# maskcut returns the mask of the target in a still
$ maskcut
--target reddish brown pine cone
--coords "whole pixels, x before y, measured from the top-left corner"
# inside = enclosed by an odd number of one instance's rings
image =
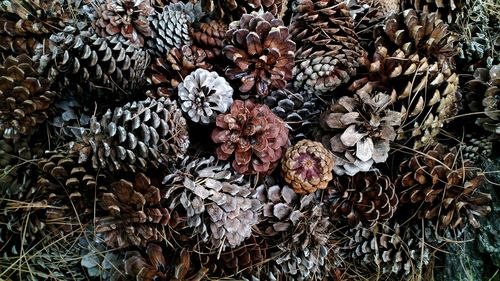
[[[308,140],[301,140],[295,145],[287,149],[286,153],[282,160],[282,175],[286,182],[291,185],[296,193],[303,194],[315,192],[318,189],[325,189],[330,181],[332,180],[332,172],[334,164],[334,161],[332,153],[326,149],[321,143]]]
[[[276,167],[285,147],[287,146],[288,140],[288,128],[286,128],[284,122],[271,111],[268,106],[264,105],[256,104],[248,100],[247,101],[235,100],[228,114],[221,114],[216,117],[216,127],[211,136],[214,142],[221,145],[216,149],[217,157],[221,160],[228,160],[234,153],[234,158],[232,166],[236,172],[243,174],[253,174],[260,173],[269,174]]]
[[[259,96],[267,96],[271,90],[285,88],[288,80],[292,79],[292,71],[294,64],[294,53],[296,49],[295,43],[290,38],[288,29],[284,24],[282,20],[277,19],[270,12],[260,16],[251,15],[247,14],[243,15],[237,26],[227,31],[225,46],[223,50],[224,55],[233,63],[225,69],[225,74],[229,79],[242,81],[239,90],[243,93],[248,93],[253,92]]]

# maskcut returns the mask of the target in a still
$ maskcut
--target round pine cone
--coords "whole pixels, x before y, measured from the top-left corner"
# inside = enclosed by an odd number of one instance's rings
[[[261,16],[246,14],[238,21],[234,27],[227,31],[225,43],[223,50],[224,55],[230,60],[231,65],[226,68],[225,73],[228,78],[232,80],[240,79],[241,85],[238,89],[243,93],[247,93],[252,92],[258,96],[264,97],[268,95],[271,90],[285,88],[288,80],[292,79],[292,70],[294,62],[295,44],[289,37],[288,29],[284,24],[282,20],[277,19],[270,13],[266,13]]]
[[[365,173],[359,173],[351,177],[343,176],[334,180],[334,186],[328,190],[328,198],[329,206],[333,219],[338,220],[338,219],[347,220],[350,226],[354,227],[361,223],[367,227],[381,221],[385,221],[391,218],[396,210],[399,202],[394,185],[390,178],[377,172],[367,172]]]
[[[390,96],[383,93],[377,93],[374,97],[369,94],[354,95],[354,97],[344,96],[333,103],[322,114],[320,118],[320,124],[324,134],[321,138],[324,145],[334,153],[335,161],[335,166],[334,170],[336,174],[341,175],[345,174],[353,175],[361,171],[369,171],[374,163],[381,163],[387,160],[391,142],[396,138],[396,130],[401,122],[401,113],[387,109],[389,108],[395,100],[395,96]]]
[[[195,122],[204,124],[213,123],[215,120],[217,114],[226,113],[234,101],[232,97],[233,90],[229,84],[224,78],[219,76],[216,72],[212,72],[202,69],[198,69],[186,76],[183,82],[179,84],[178,90],[179,102],[183,111],[188,115],[189,119]]]
[[[476,228],[481,227],[476,217],[483,217],[491,211],[490,204],[492,200],[491,195],[483,193],[478,190],[481,186],[482,176],[477,176],[477,170],[469,160],[461,161],[461,157],[457,153],[456,148],[448,149],[439,143],[435,146],[426,148],[422,153],[418,153],[400,164],[400,175],[396,181],[396,185],[399,191],[401,203],[410,208],[410,212],[417,212],[420,217],[437,222],[440,229],[451,228],[464,225],[466,217],[471,225]]]
[[[295,145],[288,148],[282,160],[282,175],[285,181],[292,186],[295,192],[299,194],[305,194],[314,192],[318,189],[325,189],[333,177],[332,172],[334,165],[334,161],[332,153],[326,149],[324,147],[321,143],[308,140],[301,140]]]
[[[212,133],[211,138],[217,144],[222,144],[216,149],[217,157],[221,160],[227,160],[234,154],[234,159],[232,162],[232,166],[235,171],[242,174],[254,174],[258,173],[267,174],[271,173],[278,163],[284,150],[288,143],[288,130],[282,120],[273,113],[270,110],[266,105],[255,104],[249,100],[245,101],[235,100],[228,114],[219,114],[216,119],[216,127]]]

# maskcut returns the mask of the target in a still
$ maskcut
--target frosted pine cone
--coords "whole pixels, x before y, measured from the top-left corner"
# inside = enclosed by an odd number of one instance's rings
[[[324,147],[321,143],[308,140],[302,140],[292,147],[288,148],[282,160],[282,175],[286,182],[291,185],[296,193],[303,194],[315,192],[318,189],[325,189],[333,177],[332,172],[334,165],[334,161],[332,153],[326,149]]]
[[[202,69],[198,69],[187,76],[186,76],[183,82],[179,84],[178,92],[181,108],[189,117],[192,121],[204,124],[213,123],[217,114],[224,113],[229,109],[232,104],[233,100],[232,98],[233,90],[229,84],[224,78],[219,76],[216,72],[212,72]]]
[[[402,115],[398,112],[387,109],[395,101],[395,96],[390,96],[382,93],[378,93],[374,96],[367,94],[355,95],[354,97],[344,96],[339,99],[328,108],[322,115],[320,121],[321,127],[325,130],[326,134],[322,137],[323,144],[333,152],[335,157],[335,173],[339,175],[347,174],[353,175],[361,171],[369,171],[374,163],[378,163],[385,162],[388,157],[388,153],[390,149],[390,142],[396,138],[396,131],[401,123]]]
[[[277,165],[280,159],[284,149],[288,143],[288,130],[285,126],[283,121],[276,116],[266,105],[255,104],[249,100],[245,101],[235,100],[228,114],[221,114],[217,116],[216,127],[212,133],[211,137],[216,144],[220,144],[216,151],[218,159],[227,160],[234,154],[234,159],[232,162],[233,169],[239,173],[243,174],[270,173]]]
[[[243,93],[251,93],[258,96],[267,96],[271,90],[285,88],[288,80],[292,79],[292,70],[294,62],[295,43],[289,38],[288,29],[284,24],[282,20],[276,19],[271,13],[266,13],[261,16],[246,14],[238,21],[234,27],[227,31],[225,45],[223,51],[224,55],[233,63],[226,68],[225,74],[228,78],[234,80],[240,80],[241,84],[239,90]]]

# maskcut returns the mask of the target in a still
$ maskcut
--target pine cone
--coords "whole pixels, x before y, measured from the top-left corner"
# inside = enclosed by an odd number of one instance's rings
[[[487,159],[490,159],[493,154],[493,148],[496,140],[492,137],[486,138],[481,138],[476,134],[468,134],[464,136],[463,142],[460,149],[464,159],[469,160],[473,162],[478,163]]]
[[[434,137],[439,133],[440,129],[448,119],[456,114],[459,95],[457,95],[458,77],[453,68],[453,57],[458,53],[455,44],[455,37],[447,30],[448,26],[436,18],[436,14],[418,14],[413,10],[407,10],[402,13],[389,15],[384,24],[375,30],[375,48],[371,63],[367,63],[367,73],[351,84],[350,90],[357,90],[357,94],[381,91],[397,95],[397,101],[394,105],[395,109],[403,114],[403,120],[398,139],[415,138],[414,148],[418,148],[434,141]]]
[[[400,196],[401,203],[409,207],[413,213],[417,212],[419,216],[428,220],[437,221],[440,229],[455,228],[464,224],[467,217],[469,223],[476,228],[481,226],[475,217],[483,217],[491,211],[490,203],[492,199],[490,194],[483,193],[478,190],[481,185],[482,177],[477,175],[477,170],[468,159],[462,162],[455,148],[450,150],[439,144],[425,149],[423,154],[419,153],[401,163],[400,168],[400,175],[396,181]]]
[[[313,128],[319,119],[319,115],[322,105],[316,95],[303,91],[296,92],[285,89],[273,91],[264,99],[264,104],[268,105],[272,112],[285,121],[286,124],[290,131],[289,136],[290,140],[293,144],[303,139],[312,138],[312,134]]]
[[[346,3],[349,9],[349,13],[353,19],[354,30],[362,47],[366,50],[371,49],[373,44],[373,32],[375,27],[383,22],[387,15],[391,12],[399,12],[399,1],[394,1],[390,0],[386,1],[356,0],[347,0]]]
[[[301,194],[313,193],[318,189],[325,189],[333,177],[332,172],[334,165],[334,161],[332,153],[326,149],[324,147],[321,143],[308,140],[302,140],[295,145],[288,148],[282,160],[281,166],[282,168],[281,174],[286,182],[291,185],[296,193]]]
[[[215,12],[218,19],[223,19],[227,22],[238,20],[245,14],[249,14],[252,12],[270,12],[274,16],[278,18],[282,18],[287,10],[287,6],[288,0],[201,0],[203,6],[207,12]]]
[[[358,42],[353,23],[347,5],[336,0],[321,0],[317,1],[307,0],[295,0],[292,5],[294,14],[290,28],[292,38],[299,48],[296,54],[296,62],[293,72],[294,81],[293,82],[294,88],[320,94],[328,92],[349,81],[350,77],[355,74],[364,53]]]
[[[181,49],[175,48],[170,49],[165,58],[155,58],[153,62],[150,66],[150,72],[148,75],[148,82],[153,88],[153,93],[156,97],[160,97],[164,96],[168,97],[172,96],[178,86],[184,79],[189,74],[199,68],[208,70],[212,70],[213,66],[208,61],[214,58],[215,56],[212,52],[204,50],[194,46],[189,46],[185,45]]]
[[[162,98],[156,100],[149,98],[138,102],[128,103],[122,107],[117,107],[113,111],[109,110],[103,115],[99,123],[93,115],[90,124],[90,128],[80,128],[81,134],[78,141],[71,144],[72,149],[79,152],[80,156],[79,163],[86,162],[90,157],[94,168],[106,168],[112,171],[125,170],[132,171],[148,169],[149,165],[156,167],[171,158],[182,158],[189,145],[189,138],[186,125],[186,121],[177,105],[168,99]]]
[[[101,216],[96,218],[96,233],[104,233],[104,241],[111,247],[125,247],[129,245],[144,246],[150,241],[157,241],[165,237],[163,227],[169,223],[170,218],[170,214],[167,209],[161,206],[162,194],[159,188],[152,185],[151,179],[142,173],[136,173],[134,183],[124,179],[110,184],[106,192],[102,193],[99,199],[99,205],[107,214],[107,216]]]
[[[232,97],[233,90],[229,84],[224,78],[219,76],[216,72],[212,72],[202,69],[197,69],[189,75],[185,77],[184,82],[180,83],[178,89],[179,102],[183,111],[188,115],[189,119],[195,122],[205,124],[214,123],[217,115],[222,113],[226,113],[234,101]]]
[[[446,22],[450,24],[455,23],[456,19],[460,16],[462,12],[462,8],[466,1],[460,0],[438,1],[440,0],[401,0],[402,4],[400,5],[405,9],[414,9],[417,11],[427,13],[435,13],[438,19],[441,19]]]
[[[284,24],[282,20],[277,19],[270,13],[266,13],[261,16],[246,14],[225,34],[226,41],[223,50],[224,55],[233,63],[225,69],[225,73],[228,78],[232,80],[240,79],[241,85],[238,89],[243,93],[252,93],[257,96],[264,97],[268,95],[271,90],[285,88],[288,80],[292,79],[292,70],[294,62],[295,50],[295,43],[289,38],[288,29]]]
[[[56,93],[49,90],[50,84],[48,80],[40,76],[36,70],[37,64],[27,55],[21,55],[16,57],[8,56],[0,66],[0,100],[3,100],[0,104],[0,136],[6,139],[12,139],[17,142],[19,139],[33,134],[36,130],[48,117],[48,111],[50,106],[57,97]]]
[[[102,37],[121,35],[133,45],[142,47],[144,44],[144,37],[150,37],[152,34],[149,24],[148,17],[153,14],[154,10],[150,5],[149,0],[99,0],[100,4],[98,4],[98,18],[93,24],[97,34],[98,34]]]
[[[212,158],[199,158],[190,162],[188,158],[180,165],[182,169],[175,172],[165,178],[163,183],[172,186],[164,197],[170,201],[169,208],[172,212],[178,210],[178,214],[185,214],[186,228],[190,230],[189,235],[199,235],[199,241],[205,243],[210,241],[214,249],[234,248],[238,246],[247,238],[251,236],[252,228],[258,221],[258,210],[262,204],[257,200],[252,198],[254,191],[243,177],[230,171],[229,164],[220,165]]]
[[[281,157],[283,150],[287,145],[288,139],[288,130],[285,126],[283,121],[276,116],[266,105],[255,104],[247,99],[247,101],[235,100],[228,114],[221,114],[217,116],[216,127],[212,133],[211,138],[217,144],[222,144],[216,149],[217,157],[221,160],[227,160],[234,154],[235,158],[232,162],[233,169],[239,173],[244,174],[254,174],[259,173],[268,174],[276,167]]]
[[[391,142],[396,138],[396,130],[401,122],[401,113],[387,109],[395,101],[395,95],[390,96],[382,93],[378,93],[372,97],[370,94],[361,93],[352,97],[344,96],[339,99],[323,112],[320,118],[320,125],[326,134],[322,136],[322,143],[334,153],[335,163],[334,172],[340,176],[344,174],[353,175],[361,171],[369,171],[374,163],[381,163],[387,160]]]
[[[204,50],[208,50],[214,53],[214,55],[218,57],[222,55],[223,41],[228,28],[227,24],[221,21],[216,20],[212,20],[207,23],[204,22],[200,23],[192,28],[191,33],[195,45],[200,48]]]
[[[361,223],[366,226],[371,226],[378,222],[386,221],[392,217],[398,206],[399,201],[396,193],[395,186],[390,178],[377,172],[368,172],[364,173],[359,173],[351,177],[337,177],[334,182],[334,186],[328,190],[328,196],[329,206],[333,219],[338,220],[347,220],[350,226],[354,227]]]

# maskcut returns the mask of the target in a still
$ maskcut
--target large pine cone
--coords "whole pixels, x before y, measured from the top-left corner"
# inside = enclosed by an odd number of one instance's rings
[[[72,143],[72,149],[80,154],[79,162],[85,162],[90,158],[95,169],[106,168],[111,171],[126,170],[130,171],[145,170],[151,165],[156,167],[172,158],[183,157],[189,145],[189,139],[186,122],[176,104],[169,99],[163,98],[156,100],[149,98],[142,101],[129,103],[112,111],[108,110],[98,122],[95,117],[91,117],[90,128],[80,128],[81,134],[77,142]]]
[[[205,243],[209,242],[214,249],[234,248],[238,246],[246,239],[251,236],[252,228],[258,221],[258,211],[261,206],[261,202],[253,197],[254,191],[244,177],[229,170],[229,164],[218,164],[212,156],[211,158],[199,158],[190,162],[188,157],[180,165],[180,169],[164,178],[163,183],[171,186],[165,197],[169,202],[168,206],[171,211],[185,216],[184,220],[186,224],[183,228],[191,230],[185,235],[190,235],[188,239],[199,234],[198,241]]]
[[[369,172],[365,173],[359,173],[352,177],[338,177],[334,182],[334,186],[328,190],[328,196],[329,206],[333,219],[337,220],[339,219],[346,220],[350,226],[354,227],[361,223],[366,226],[370,226],[378,222],[385,221],[392,217],[398,206],[399,201],[395,186],[390,178],[377,172]]]
[[[0,136],[7,139],[12,139],[16,141],[23,137],[31,135],[35,132],[39,125],[45,121],[48,117],[48,110],[58,95],[49,89],[50,83],[48,80],[40,76],[36,69],[38,65],[27,55],[21,55],[16,57],[8,56],[0,66]]]
[[[212,133],[211,137],[214,142],[221,145],[216,150],[218,159],[227,160],[234,154],[235,159],[232,162],[233,169],[239,173],[243,174],[270,173],[276,167],[287,144],[288,140],[288,130],[285,126],[283,121],[274,114],[270,110],[266,105],[255,104],[249,100],[245,101],[235,100],[228,114],[221,114],[217,116],[216,127]]]
[[[405,8],[414,9],[417,11],[427,13],[435,13],[438,19],[441,19],[446,22],[450,24],[455,24],[456,19],[460,17],[462,13],[462,9],[466,1],[464,0],[450,0],[446,1],[436,0],[402,0],[402,7]]]
[[[291,34],[298,47],[295,66],[293,70],[293,82],[294,88],[320,94],[334,90],[340,85],[348,82],[351,76],[355,75],[364,53],[358,42],[353,23],[348,7],[339,1],[335,0],[295,0],[292,5],[294,14],[290,28]]]
[[[375,49],[370,63],[366,64],[368,73],[351,84],[350,89],[365,93],[380,91],[397,94],[395,109],[403,114],[402,128],[398,140],[416,136],[414,147],[418,148],[434,141],[434,137],[439,133],[440,129],[448,119],[456,114],[459,95],[457,95],[458,77],[453,68],[454,64],[453,60],[457,52],[455,37],[448,30],[448,26],[436,18],[435,14],[418,13],[413,10],[407,10],[398,14],[391,14],[386,20],[384,25],[378,27],[375,31]]]
[[[483,193],[478,190],[481,185],[482,177],[477,175],[477,170],[469,160],[462,161],[455,148],[450,150],[440,144],[428,148],[400,164],[400,175],[395,183],[399,191],[401,203],[411,207],[411,212],[417,212],[420,217],[437,222],[440,229],[451,228],[464,225],[466,218],[474,228],[481,227],[476,217],[482,217],[490,212],[491,195]]]
[[[333,177],[332,172],[334,165],[334,161],[332,153],[326,149],[324,147],[321,143],[308,140],[302,140],[292,147],[288,148],[282,160],[282,175],[285,181],[292,186],[295,192],[299,194],[305,194],[314,192],[318,189],[325,189]]]
[[[367,93],[354,94],[354,97],[344,96],[333,103],[322,114],[320,118],[320,124],[323,130],[324,135],[321,137],[323,144],[333,152],[336,161],[334,170],[336,174],[341,175],[345,174],[353,175],[361,171],[369,171],[374,163],[381,163],[387,160],[391,142],[396,138],[396,132],[402,120],[401,113],[388,109],[393,103],[395,99],[395,95],[390,96],[383,93],[377,93],[373,96]]]
[[[223,52],[227,59],[231,60],[231,65],[227,67],[225,73],[228,78],[234,80],[240,80],[241,84],[239,90],[243,93],[248,93],[252,92],[255,95],[263,97],[268,95],[271,90],[285,88],[288,80],[292,79],[292,70],[294,62],[295,44],[290,38],[288,31],[282,20],[277,19],[270,13],[266,13],[261,16],[246,14],[226,33],[226,40]]]
[[[150,5],[149,0],[99,0],[100,4],[95,5],[99,8],[97,9],[98,17],[96,21],[93,25],[97,33],[102,37],[112,36],[117,35],[122,36],[134,46],[144,46],[144,38],[153,35],[149,25],[148,17],[155,11]]]

